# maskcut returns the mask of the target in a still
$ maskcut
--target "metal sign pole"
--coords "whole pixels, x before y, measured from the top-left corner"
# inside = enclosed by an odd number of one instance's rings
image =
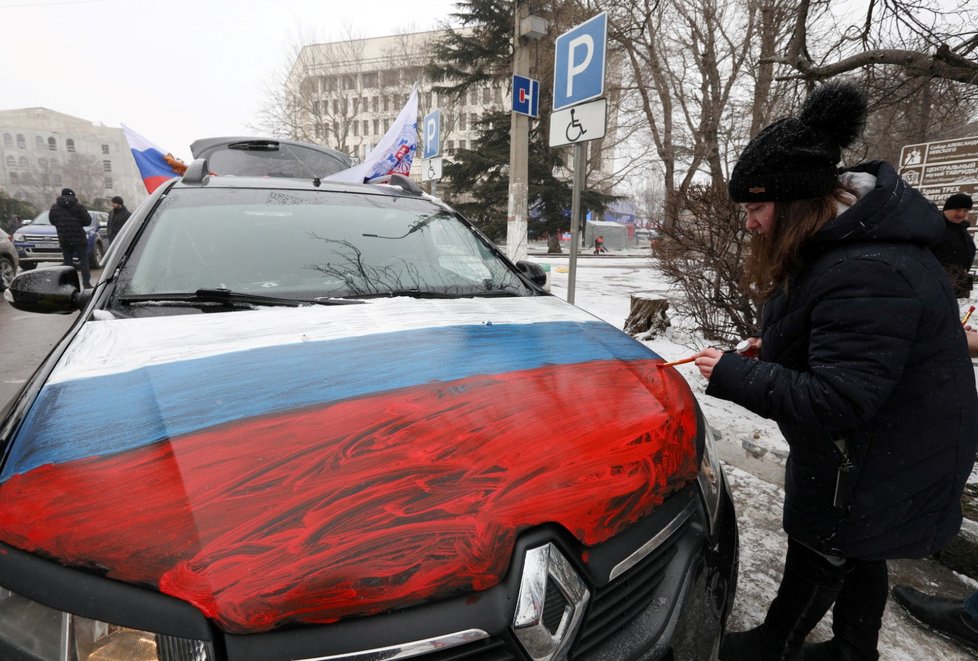
[[[576,268],[580,230],[581,208],[581,192],[583,187],[585,163],[584,158],[584,151],[585,143],[579,142],[574,144],[573,169],[572,203],[571,214],[571,239],[567,299],[568,303],[574,304],[576,277]]]

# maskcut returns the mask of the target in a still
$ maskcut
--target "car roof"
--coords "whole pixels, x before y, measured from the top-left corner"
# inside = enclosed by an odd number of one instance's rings
[[[391,197],[405,197],[417,199],[423,199],[441,206],[448,206],[443,202],[423,193],[411,191],[396,183],[354,183],[306,178],[248,177],[229,175],[210,175],[202,182],[188,181],[186,176],[173,182],[172,189],[211,188],[260,189],[285,190],[302,190],[326,192],[355,193]]]

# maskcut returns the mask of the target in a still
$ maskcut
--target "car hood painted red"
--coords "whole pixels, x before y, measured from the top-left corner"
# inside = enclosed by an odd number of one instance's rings
[[[696,478],[696,405],[686,383],[655,354],[611,326],[553,298],[421,302],[403,299],[368,305],[89,322],[83,327],[27,414],[0,475],[0,542],[125,581],[148,586],[192,603],[227,632],[254,633],[293,623],[324,623],[486,589],[504,577],[518,534],[542,523],[562,525],[586,547],[606,541],[656,509],[664,499]]]

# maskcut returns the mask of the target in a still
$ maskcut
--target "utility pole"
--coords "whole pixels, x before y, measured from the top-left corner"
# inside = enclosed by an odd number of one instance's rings
[[[513,112],[511,118],[509,178],[507,220],[507,256],[514,262],[527,259],[528,201],[528,139],[529,117]],[[513,43],[514,50],[513,65],[513,75],[529,77],[529,50],[523,36],[521,26],[524,20],[530,16],[529,0],[515,0],[514,16],[515,20]]]

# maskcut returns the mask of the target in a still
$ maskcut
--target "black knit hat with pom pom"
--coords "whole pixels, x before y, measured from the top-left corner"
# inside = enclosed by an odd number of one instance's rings
[[[735,202],[785,201],[824,197],[836,187],[842,149],[848,147],[861,133],[865,124],[867,105],[865,94],[856,86],[848,82],[831,81],[814,90],[805,101],[797,116],[785,118],[768,126],[750,141],[733,170],[729,183],[729,194]]]

